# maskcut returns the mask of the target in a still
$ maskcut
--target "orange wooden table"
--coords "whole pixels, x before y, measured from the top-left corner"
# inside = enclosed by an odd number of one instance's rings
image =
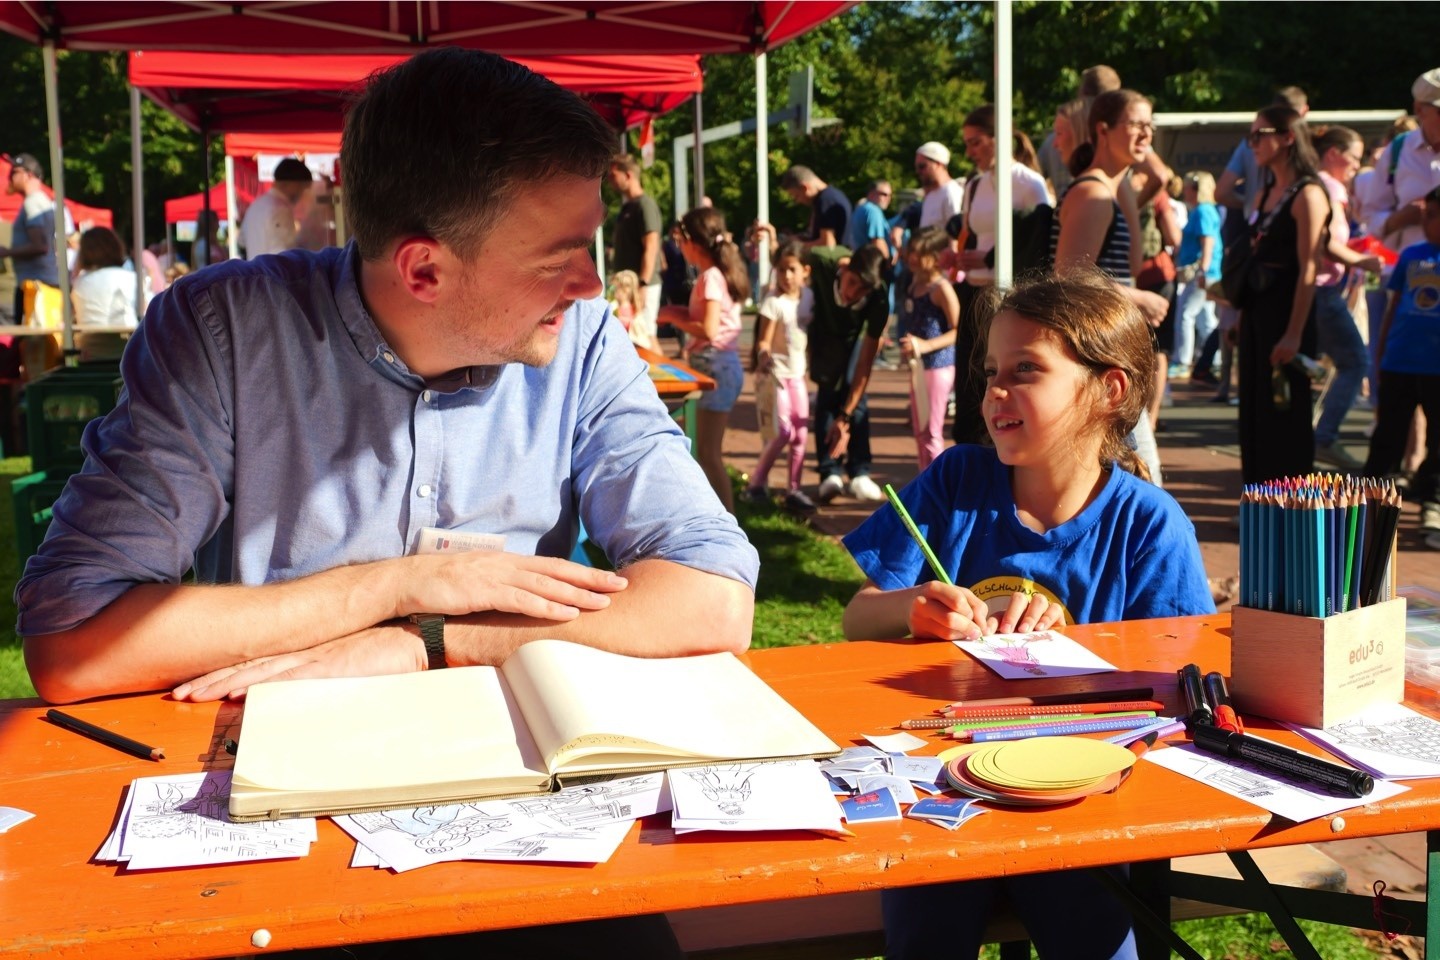
[[[686,435],[694,445],[697,402],[702,393],[714,389],[716,385],[712,378],[662,354],[637,346],[637,354],[651,366],[651,378],[660,397],[680,423]]]
[[[142,872],[90,861],[114,823],[124,789],[134,777],[197,770],[217,762],[219,740],[237,733],[242,706],[235,704],[186,705],[152,694],[76,705],[67,711],[168,751],[164,763],[140,761],[47,723],[37,700],[0,703],[0,802],[38,815],[0,837],[0,951],[51,957],[208,957],[253,953],[251,933],[266,928],[276,950],[805,897],[883,887],[1174,857],[1191,854],[1440,829],[1440,782],[1417,780],[1398,798],[1345,811],[1342,828],[1331,817],[1297,825],[1151,764],[1141,763],[1120,791],[1057,808],[992,811],[953,833],[914,821],[862,825],[851,839],[797,833],[674,837],[664,815],[638,823],[611,862],[593,866],[465,862],[440,864],[403,874],[347,866],[355,844],[327,819],[309,856],[295,860]],[[947,643],[869,642],[755,651],[746,659],[772,686],[843,746],[953,699],[998,694],[1002,682]],[[1067,631],[1122,669],[1120,673],[1025,683],[1026,694],[1147,685],[1178,711],[1173,670],[1186,662],[1229,673],[1228,615],[1073,628]],[[1294,744],[1298,739],[1257,720],[1251,729]]]

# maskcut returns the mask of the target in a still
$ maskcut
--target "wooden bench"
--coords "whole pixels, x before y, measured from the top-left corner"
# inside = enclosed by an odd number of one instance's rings
[[[884,945],[879,890],[674,912],[668,915],[683,949],[695,960],[842,960],[883,955]],[[1271,884],[1344,893],[1346,887],[1346,870],[1316,846],[1307,844],[1250,851]],[[1226,855],[1217,853],[1174,859],[1172,872],[1235,879],[1240,876]],[[1000,915],[989,924],[984,941],[1013,946],[1004,955],[1030,956],[1024,928],[1013,916]],[[1244,913],[1237,908],[1176,898],[1171,903],[1171,921]]]

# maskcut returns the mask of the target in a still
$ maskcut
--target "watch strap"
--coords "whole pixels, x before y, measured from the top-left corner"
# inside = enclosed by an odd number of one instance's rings
[[[418,626],[427,657],[427,669],[443,669],[447,666],[444,636],[445,616],[436,614],[412,614],[409,619]]]

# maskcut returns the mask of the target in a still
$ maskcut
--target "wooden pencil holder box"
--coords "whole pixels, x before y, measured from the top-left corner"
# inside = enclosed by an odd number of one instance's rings
[[[1405,651],[1405,599],[1399,598],[1323,618],[1309,617],[1239,606],[1232,609],[1232,660],[1230,690],[1234,707],[1242,713],[1321,728],[1340,722],[1373,705],[1400,702],[1404,695]]]

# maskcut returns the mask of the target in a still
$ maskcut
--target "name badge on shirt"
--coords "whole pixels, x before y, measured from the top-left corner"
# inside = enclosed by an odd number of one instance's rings
[[[426,526],[421,531],[417,554],[430,554],[444,552],[462,552],[476,550],[503,551],[507,538],[503,535],[444,530]]]

